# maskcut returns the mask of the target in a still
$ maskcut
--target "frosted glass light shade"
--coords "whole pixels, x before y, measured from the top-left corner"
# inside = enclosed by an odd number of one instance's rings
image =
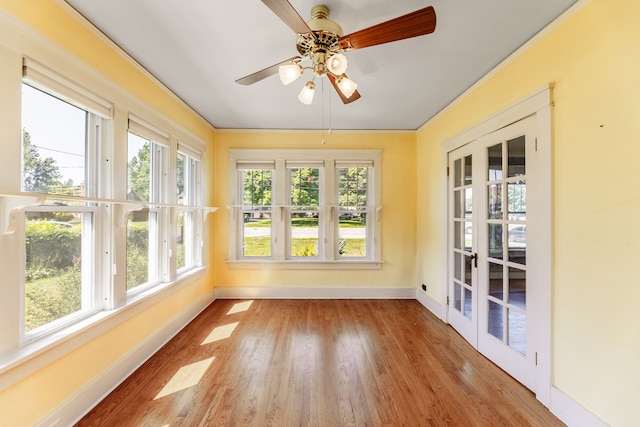
[[[346,98],[350,98],[353,95],[357,88],[357,84],[351,80],[343,76],[337,80],[337,85],[340,90]]]
[[[330,72],[338,76],[342,75],[346,71],[347,67],[347,59],[344,55],[340,54],[335,54],[328,59],[327,66]]]
[[[288,64],[284,64],[279,67],[279,76],[283,84],[287,85],[296,80],[301,76],[302,72],[301,68],[298,64],[290,63]]]
[[[312,103],[315,91],[315,85],[312,81],[308,81],[301,91],[298,97],[298,98],[302,103],[306,105],[310,105]]]

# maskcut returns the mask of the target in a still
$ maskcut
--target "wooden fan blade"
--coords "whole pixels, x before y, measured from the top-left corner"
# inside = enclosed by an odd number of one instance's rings
[[[337,85],[336,80],[336,78],[331,74],[327,73],[327,77],[343,102],[344,104],[348,104],[357,100],[360,99],[361,96],[357,90],[352,94],[350,98],[345,97],[345,96],[342,92]],[[346,78],[348,78],[346,74],[341,75]]]
[[[298,62],[302,59],[300,56],[296,56],[281,62],[249,75],[239,79],[235,82],[244,85],[250,85],[262,80],[275,74],[277,74],[280,66],[281,65],[292,62]]]
[[[316,36],[294,8],[287,0],[261,0],[268,7],[286,24],[295,32],[298,34],[305,34],[310,33],[315,39]]]
[[[436,16],[434,8],[430,6],[422,9],[353,33],[339,38],[339,47],[344,50],[348,50],[359,49],[428,34],[434,32],[436,25]]]

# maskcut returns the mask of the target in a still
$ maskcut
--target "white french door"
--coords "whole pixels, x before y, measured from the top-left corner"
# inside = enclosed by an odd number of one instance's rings
[[[537,311],[546,309],[537,305],[535,281],[530,278],[527,251],[527,230],[530,211],[536,208],[530,204],[527,189],[533,174],[528,160],[535,157],[536,129],[534,118],[527,118],[491,133],[449,153],[448,158],[449,175],[448,184],[448,321],[459,333],[483,354],[527,387],[535,392],[536,354],[534,347]]]

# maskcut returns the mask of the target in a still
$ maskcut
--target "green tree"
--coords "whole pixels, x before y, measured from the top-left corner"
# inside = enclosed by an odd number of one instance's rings
[[[293,168],[291,171],[291,204],[297,206],[302,206],[311,207],[319,205],[319,168]]]
[[[272,187],[272,170],[267,170],[258,169],[256,170],[244,170],[244,206],[266,206],[271,205]]]
[[[128,170],[129,171],[128,182],[129,189],[139,196],[142,200],[149,201],[150,189],[150,176],[151,150],[150,143],[148,140],[133,158],[129,161]]]
[[[23,128],[23,191],[43,193],[52,193],[61,186],[62,175],[59,170],[56,162],[52,157],[41,158],[36,146],[32,144],[30,134]]]
[[[339,168],[339,206],[367,206],[367,201],[368,179],[369,168],[365,167],[348,167],[344,168]]]

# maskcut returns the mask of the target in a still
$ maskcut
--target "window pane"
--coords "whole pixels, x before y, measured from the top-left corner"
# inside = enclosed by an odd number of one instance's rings
[[[319,240],[319,200],[320,192],[319,184],[320,168],[289,168],[289,174],[290,184],[289,195],[290,205],[292,205],[290,219],[290,232],[291,240],[290,255],[293,257],[317,257],[319,252],[318,246]]]
[[[318,245],[319,238],[318,217],[318,211],[295,211],[291,213],[291,251],[290,255],[293,257],[317,257],[319,252]]]
[[[339,241],[338,252],[341,257],[367,257],[367,213],[369,209],[367,205],[368,201],[368,185],[369,167],[344,167],[338,168],[339,222]]]
[[[127,289],[129,290],[156,279],[150,275],[150,266],[149,261],[151,257],[156,262],[155,251],[152,251],[153,246],[151,242],[155,241],[155,235],[150,231],[154,229],[152,223],[155,223],[155,213],[149,211],[148,207],[139,211],[135,211],[129,214],[127,226]]]
[[[242,244],[243,256],[248,257],[270,257],[272,253],[271,224],[271,215],[269,210],[264,211],[258,210],[243,213],[244,214],[243,246]]]
[[[185,164],[186,160],[184,155],[178,153],[177,158],[176,169],[177,167],[176,175],[177,179],[176,180],[177,201],[179,205],[185,205],[189,203],[188,197],[185,193]]]
[[[339,205],[342,207],[362,207],[367,206],[368,172],[370,168],[367,167],[349,167],[345,168],[338,168],[339,176]]]
[[[36,328],[78,312],[93,309],[93,297],[91,285],[92,259],[83,259],[83,252],[90,253],[93,239],[92,226],[92,214],[85,212],[51,211],[32,211],[26,213],[26,254],[25,277],[25,332],[29,332]]]
[[[152,201],[150,192],[151,186],[151,142],[134,134],[128,133],[128,188],[127,199],[137,201]]]
[[[24,191],[44,193],[85,196],[86,174],[86,150],[88,113],[83,110],[23,83],[22,92],[23,158],[21,187]]]
[[[240,170],[243,181],[243,218],[244,222],[242,242],[242,254],[246,257],[270,257],[272,254],[272,229],[271,218],[272,174],[272,170],[254,169]]]
[[[271,206],[272,182],[272,170],[257,170],[242,170],[244,187],[243,196],[243,205],[248,206]]]
[[[187,218],[193,213],[189,212],[179,212],[177,216],[176,227],[176,268],[179,269],[184,268],[187,264],[186,260],[185,247],[185,231],[189,231],[186,226]]]
[[[367,214],[363,212],[355,214],[345,213],[341,213],[339,220],[339,255],[343,257],[367,257],[367,235],[366,230]]]

